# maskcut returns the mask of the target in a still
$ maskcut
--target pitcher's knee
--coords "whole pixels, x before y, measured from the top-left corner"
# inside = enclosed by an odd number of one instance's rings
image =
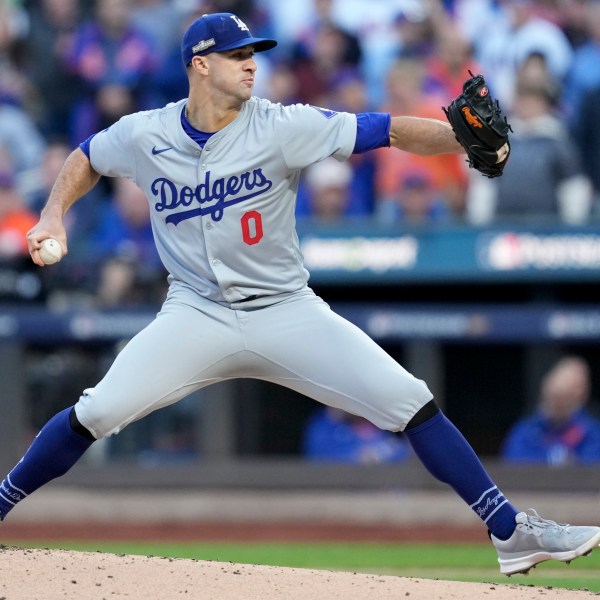
[[[72,430],[83,437],[92,441],[96,441],[96,437],[91,433],[91,431],[82,425],[78,418],[74,407],[73,406],[69,414],[69,423]]]
[[[382,406],[378,406],[378,413],[374,418],[370,418],[374,424],[380,428],[394,432],[403,431],[414,416],[416,414],[433,399],[433,395],[430,391],[425,383],[421,380],[415,378],[408,383],[402,386],[402,389],[392,391],[390,399]],[[386,395],[390,398],[390,392]]]
[[[116,414],[113,408],[107,403],[102,401],[94,395],[94,389],[86,389],[75,406],[75,411],[78,421],[97,439],[101,439],[118,433],[124,426],[123,417]]]

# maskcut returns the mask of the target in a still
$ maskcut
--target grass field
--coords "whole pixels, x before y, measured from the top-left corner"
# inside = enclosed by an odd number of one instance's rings
[[[47,543],[41,541],[34,543],[10,544],[25,547],[74,549],[75,550],[199,559],[228,562],[337,570],[436,579],[545,586],[578,590],[584,589],[600,593],[600,550],[569,565],[554,562],[541,564],[527,576],[520,575],[509,578],[500,574],[496,564],[496,554],[492,547],[486,545],[412,544],[338,543],[285,544],[279,543],[201,543],[72,542]]]

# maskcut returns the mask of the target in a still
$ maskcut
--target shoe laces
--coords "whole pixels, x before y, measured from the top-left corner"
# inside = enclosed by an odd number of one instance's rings
[[[545,519],[541,518],[535,509],[530,508],[523,513],[520,513],[516,518],[518,526],[536,535],[542,535],[544,531],[555,530],[560,530],[566,533],[571,526],[568,524],[558,523],[552,520]]]

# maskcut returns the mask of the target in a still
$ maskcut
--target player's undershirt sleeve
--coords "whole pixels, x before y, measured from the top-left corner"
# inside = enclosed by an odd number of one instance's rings
[[[390,146],[390,137],[391,117],[389,113],[381,113],[368,112],[357,114],[357,130],[355,146],[354,145],[353,154],[360,154],[378,148]]]
[[[90,145],[92,138],[97,134],[95,133],[79,144],[79,147],[89,159],[90,157]]]

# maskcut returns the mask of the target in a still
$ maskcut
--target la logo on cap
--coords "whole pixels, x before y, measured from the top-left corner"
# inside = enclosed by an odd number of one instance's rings
[[[230,18],[234,20],[240,29],[244,31],[249,31],[249,29],[246,25],[240,18],[235,15],[230,15]]]
[[[231,13],[213,13],[204,15],[192,23],[188,28],[182,39],[181,52],[183,62],[186,67],[190,64],[193,56],[213,52],[223,52],[247,46],[253,46],[254,52],[260,52],[271,49],[278,44],[275,40],[264,38],[257,38],[252,36],[248,27],[238,16]]]

